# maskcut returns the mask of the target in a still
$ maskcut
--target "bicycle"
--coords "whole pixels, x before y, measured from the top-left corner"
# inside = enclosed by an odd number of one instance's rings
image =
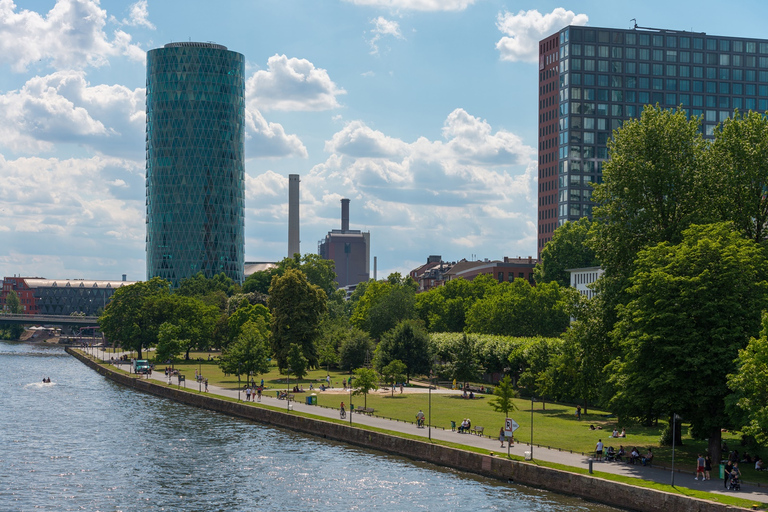
[[[343,409],[341,409],[340,412],[340,417],[341,419],[345,419],[346,417],[346,411]]]

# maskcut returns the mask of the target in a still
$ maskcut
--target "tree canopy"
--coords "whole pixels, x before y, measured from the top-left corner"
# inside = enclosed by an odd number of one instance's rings
[[[432,365],[428,334],[419,321],[413,320],[404,320],[393,329],[385,334],[376,349],[374,357],[374,367],[380,371],[394,360],[400,360],[407,366],[406,374],[408,381],[413,374],[427,374]]]
[[[574,222],[569,221],[558,227],[554,232],[552,238],[545,246],[541,252],[540,259],[534,270],[534,277],[537,284],[556,282],[564,287],[570,286],[570,273],[566,269],[590,267],[598,266],[598,261],[594,251],[587,243],[591,222],[586,216]]]

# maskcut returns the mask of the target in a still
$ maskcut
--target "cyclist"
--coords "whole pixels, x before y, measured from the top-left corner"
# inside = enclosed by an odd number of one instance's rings
[[[345,407],[344,402],[341,402],[340,409],[340,416],[342,419],[346,417]]]

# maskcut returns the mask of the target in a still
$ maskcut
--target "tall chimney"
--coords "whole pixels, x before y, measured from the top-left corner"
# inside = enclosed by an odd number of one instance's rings
[[[289,174],[289,201],[288,224],[288,257],[292,258],[295,253],[300,253],[300,215],[299,211],[300,195],[300,176],[297,174]]]
[[[349,207],[350,199],[341,199],[341,230],[345,232],[349,230]]]

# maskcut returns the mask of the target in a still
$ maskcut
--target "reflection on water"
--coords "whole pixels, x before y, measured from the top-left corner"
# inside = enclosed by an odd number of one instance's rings
[[[613,509],[572,498],[515,486],[241,420],[138,393],[110,382],[64,353],[62,348],[0,342],[0,444],[0,510],[201,511],[272,510],[379,510],[383,511],[418,510],[604,511]],[[51,384],[41,383],[45,376],[52,378]]]

